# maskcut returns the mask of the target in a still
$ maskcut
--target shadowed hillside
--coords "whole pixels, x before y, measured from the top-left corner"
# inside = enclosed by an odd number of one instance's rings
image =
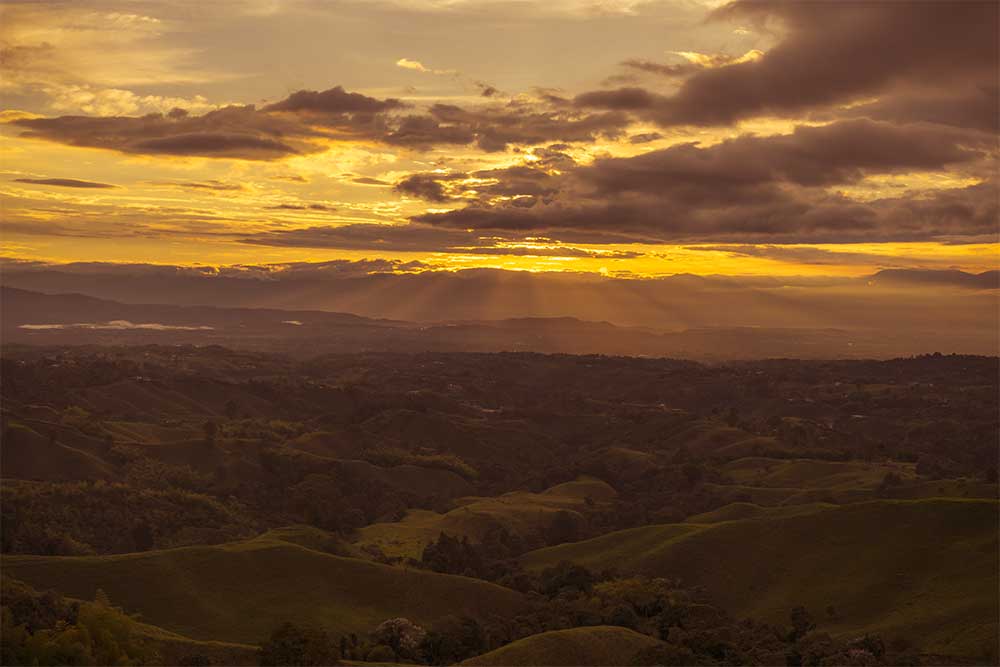
[[[555,667],[580,665],[605,666],[628,665],[637,652],[661,643],[654,639],[623,627],[597,626],[549,632],[531,636],[515,642],[495,651],[464,661],[462,665],[493,666],[518,666],[547,665]]]
[[[91,599],[99,587],[129,612],[140,613],[147,622],[193,638],[254,643],[285,620],[319,623],[338,634],[365,631],[391,616],[406,616],[424,624],[457,612],[476,616],[516,613],[523,603],[520,594],[487,583],[461,577],[394,568],[355,559],[333,556],[270,535],[243,542],[209,547],[194,547],[119,556],[62,558],[23,556],[5,558],[5,573],[38,588],[53,588],[68,596]]]
[[[689,585],[704,586],[712,598],[731,613],[778,621],[796,604],[818,611],[829,609],[824,627],[831,633],[879,632],[907,637],[931,652],[955,656],[982,651],[996,635],[998,570],[997,541],[998,504],[994,501],[933,499],[920,501],[883,501],[832,508],[818,507],[795,516],[772,516],[707,524],[649,526],[532,552],[523,557],[528,568],[543,568],[567,559],[594,569],[612,568],[624,573],[679,577]]]

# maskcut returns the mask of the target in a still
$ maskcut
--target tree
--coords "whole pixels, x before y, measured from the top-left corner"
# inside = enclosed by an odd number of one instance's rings
[[[399,617],[384,621],[376,629],[373,634],[373,638],[376,642],[390,647],[398,658],[416,658],[419,653],[419,649],[426,635],[426,631],[420,626],[405,618]]]
[[[268,641],[261,645],[258,657],[259,664],[263,666],[276,666],[291,665],[307,667],[339,664],[338,653],[331,639],[326,632],[318,628],[309,626],[299,626],[286,622],[276,629],[271,635]]]
[[[443,619],[428,631],[420,647],[420,652],[427,663],[433,665],[451,665],[480,654],[487,649],[483,631],[479,623],[474,618],[449,616]]]
[[[584,592],[588,592],[596,580],[595,576],[587,569],[579,565],[566,561],[562,561],[555,566],[542,571],[540,582],[540,591],[551,598],[566,590]]]
[[[638,651],[630,661],[630,665],[641,666],[684,667],[699,664],[695,655],[688,647],[669,643],[663,643]]]
[[[609,611],[603,620],[606,625],[625,627],[634,630],[638,628],[639,622],[639,618],[635,611],[629,606],[625,604],[619,604]]]

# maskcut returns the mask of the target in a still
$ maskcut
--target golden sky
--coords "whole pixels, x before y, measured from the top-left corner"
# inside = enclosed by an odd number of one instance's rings
[[[888,268],[954,268],[975,272],[998,268],[996,3],[815,3],[571,1],[536,3],[464,0],[341,2],[230,1],[222,2],[6,2],[0,7],[2,256],[27,261],[219,265],[387,259],[444,269],[487,267],[632,275],[704,274],[857,276]]]

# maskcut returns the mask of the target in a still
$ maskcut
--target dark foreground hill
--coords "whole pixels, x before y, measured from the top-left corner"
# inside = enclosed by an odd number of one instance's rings
[[[490,664],[572,664],[833,665],[997,664],[997,469],[998,359],[934,355],[884,361],[768,361],[713,364],[650,358],[529,354],[342,354],[303,359],[213,346],[5,347],[0,441],[4,664],[253,664],[257,647],[299,636],[348,661],[442,665],[474,659]]]
[[[528,637],[486,654],[464,661],[462,665],[489,666],[521,666],[544,665],[554,667],[626,665],[641,650],[660,644],[657,640],[624,627],[595,626],[542,633]]]
[[[242,542],[103,557],[75,557],[5,556],[4,573],[41,589],[52,589],[71,597],[92,599],[100,588],[129,613],[140,613],[146,622],[195,639],[256,643],[285,621],[319,623],[334,634],[362,633],[393,616],[404,616],[425,625],[453,613],[482,617],[490,614],[513,615],[524,605],[521,594],[489,583],[463,577],[399,568],[320,552],[288,540],[288,533],[276,537],[272,534]]]
[[[824,612],[824,630],[844,635],[872,632],[908,638],[928,652],[944,655],[977,655],[996,641],[998,612],[998,502],[990,500],[931,499],[915,501],[881,501],[818,509],[798,515],[698,524],[646,526],[532,552],[523,559],[529,568],[538,569],[568,560],[595,570],[610,568],[629,574],[680,577],[689,585],[701,586],[729,613],[780,622],[796,604]]]

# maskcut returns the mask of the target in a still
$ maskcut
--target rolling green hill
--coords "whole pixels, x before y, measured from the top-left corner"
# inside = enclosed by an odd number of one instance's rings
[[[760,518],[770,518],[808,514],[836,506],[828,503],[815,503],[774,507],[765,507],[750,503],[738,502],[728,504],[711,511],[691,516],[685,519],[685,523],[702,524],[708,524],[738,520]]]
[[[784,488],[793,487],[817,489],[866,488],[878,487],[887,473],[895,473],[905,480],[915,478],[912,464],[895,463],[885,464],[798,459],[784,460],[761,457],[747,457],[732,461],[722,466],[721,470],[738,483],[755,486]]]
[[[464,661],[461,665],[494,666],[522,666],[543,665],[552,667],[567,666],[605,666],[628,665],[638,651],[659,644],[658,640],[623,627],[595,626],[547,632],[527,637],[488,653]]]
[[[208,658],[211,664],[229,665],[235,667],[257,665],[257,646],[253,645],[228,642],[194,640],[158,627],[139,622],[132,621],[132,630],[135,634],[151,644],[159,657],[159,664],[176,665],[195,656],[202,656]]]
[[[613,568],[622,572],[681,578],[688,585],[704,586],[714,601],[734,615],[784,623],[791,608],[802,604],[820,619],[821,629],[836,635],[870,631],[910,639],[927,652],[956,656],[979,655],[985,646],[997,645],[998,530],[998,502],[987,500],[932,499],[911,501],[878,501],[824,509],[793,516],[771,516],[719,523],[647,526],[532,552],[524,557],[525,566],[536,570],[567,559],[594,569]]]
[[[425,546],[434,540],[443,532],[452,536],[465,537],[479,542],[490,529],[502,526],[512,533],[524,536],[544,532],[552,523],[557,514],[564,511],[582,521],[580,513],[586,506],[588,498],[595,503],[611,500],[616,492],[607,484],[594,478],[582,478],[555,486],[541,493],[522,491],[510,492],[497,497],[472,497],[460,499],[461,506],[443,514],[424,510],[410,510],[402,521],[373,524],[361,529],[356,544],[360,547],[374,545],[387,555],[419,559]]]
[[[0,441],[0,458],[3,462],[3,477],[19,479],[51,481],[104,480],[113,478],[114,473],[106,463],[89,453],[44,436],[28,426],[12,421],[7,426]]]
[[[92,600],[98,587],[106,591],[112,600],[130,613],[141,613],[144,621],[197,640],[257,643],[284,621],[318,623],[334,634],[369,631],[386,618],[404,616],[424,625],[450,614],[467,614],[480,617],[490,614],[512,615],[522,607],[520,594],[479,580],[394,567],[323,553],[289,541],[289,536],[308,544],[312,535],[294,536],[295,528],[240,542],[102,557],[63,557],[11,556],[4,559],[5,573],[40,589],[52,589],[72,597]]]

